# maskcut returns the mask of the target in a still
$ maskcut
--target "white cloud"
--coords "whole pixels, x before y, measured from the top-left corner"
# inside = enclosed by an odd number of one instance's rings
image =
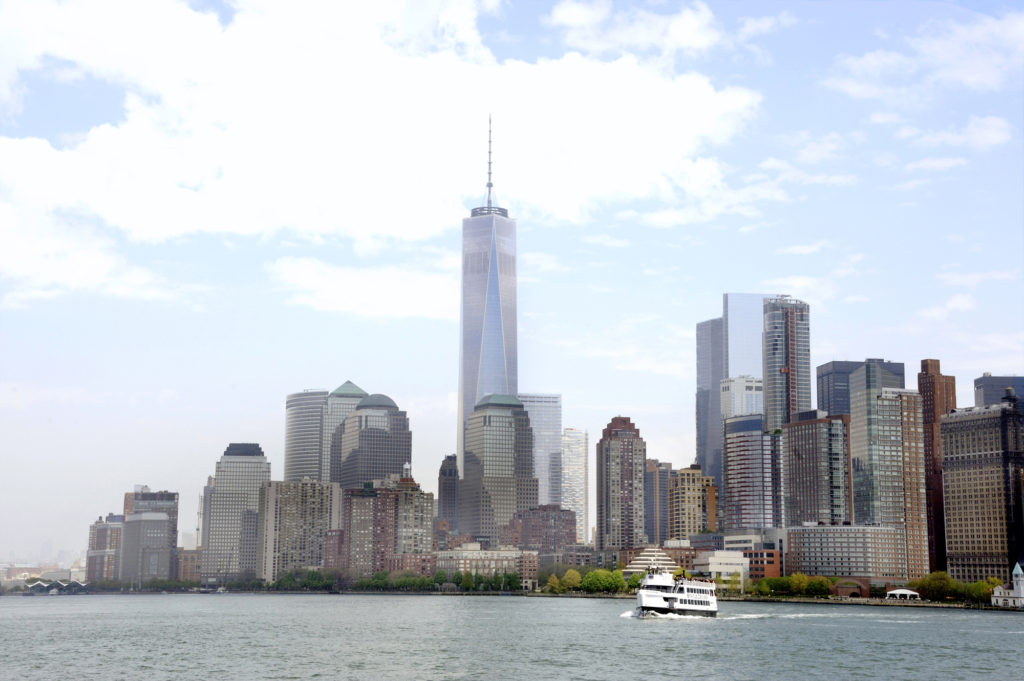
[[[964,158],[940,157],[942,158],[926,158],[906,164],[905,170],[910,171],[924,170],[929,171],[942,171],[965,165],[968,161]]]
[[[898,191],[909,191],[928,184],[932,181],[928,178],[918,178],[894,185],[891,189]]]
[[[915,138],[915,142],[928,146],[936,146],[943,145],[968,147],[976,149],[982,149],[1003,144],[1011,140],[1011,131],[1010,124],[1005,119],[995,116],[971,116],[966,127],[961,131],[954,130],[934,132],[924,132]]]
[[[311,257],[283,257],[267,264],[265,268],[271,277],[281,288],[289,293],[291,303],[324,311],[342,312],[370,317],[423,318],[454,320],[458,319],[458,278],[452,275],[401,267],[363,268],[335,266]]]
[[[952,313],[967,311],[974,309],[976,305],[974,298],[968,294],[956,294],[951,297],[942,305],[924,308],[918,311],[917,315],[922,318],[935,321],[944,321],[948,319]]]
[[[582,236],[582,241],[586,243],[614,248],[623,248],[628,247],[630,243],[628,240],[611,236],[606,234],[590,234]]]
[[[11,296],[25,300],[82,289],[115,295],[175,296],[158,276],[121,256],[122,243],[158,243],[198,234],[264,237],[287,230],[291,238],[310,241],[329,234],[352,239],[357,255],[371,255],[396,242],[429,240],[454,227],[452,218],[483,199],[486,116],[494,112],[494,176],[498,201],[524,220],[582,223],[593,211],[647,200],[674,210],[700,196],[699,215],[718,215],[719,180],[702,175],[711,162],[700,155],[734,138],[758,110],[760,95],[742,87],[718,87],[697,72],[676,75],[627,54],[611,61],[571,53],[556,59],[497,62],[479,40],[474,3],[464,0],[436,4],[381,2],[355,7],[342,2],[311,6],[239,4],[233,23],[222,29],[214,16],[168,0],[104,4],[42,1],[0,6],[0,44],[6,53],[0,71],[0,106],[11,103],[22,70],[49,58],[126,89],[122,122],[94,127],[76,145],[58,150],[39,139],[0,138],[0,196],[5,214],[4,228],[20,237],[4,241],[0,275],[15,285]],[[684,7],[656,39],[689,49],[716,39],[703,32],[711,11],[700,4]],[[723,209],[751,211],[755,202],[777,199],[772,193],[744,187]],[[73,279],[48,264],[89,254],[97,262],[67,269],[90,274]],[[633,12],[637,30],[621,44],[640,47],[643,32],[661,24]],[[103,228],[103,233],[70,227],[67,214]],[[472,84],[485,83],[502,97],[493,101]],[[77,234],[74,249],[55,236],[66,231]],[[31,272],[52,269],[54,283]],[[408,102],[421,102],[414,117],[408,114]]]
[[[590,3],[573,0],[563,0],[554,7],[547,20],[549,24],[565,29],[564,40],[568,46],[590,53],[597,53],[637,51],[641,52],[654,51],[669,56],[677,52],[696,54],[704,52],[721,42],[724,36],[717,26],[712,11],[702,2],[684,4],[676,14],[664,15],[634,8],[612,14],[611,3],[605,0]]]
[[[776,249],[776,254],[805,255],[814,254],[819,252],[830,243],[826,240],[820,240],[811,244],[800,244]]]
[[[1021,72],[1024,61],[1024,12],[1008,12],[999,17],[978,15],[966,22],[940,21],[928,22],[919,28],[918,35],[906,38],[904,51],[876,50],[859,56],[843,55],[836,59],[835,74],[824,81],[824,85],[855,98],[878,98],[900,105],[917,103],[935,87],[962,87],[977,91],[998,91]]]
[[[845,145],[845,141],[840,133],[832,132],[816,139],[807,141],[798,152],[797,157],[798,161],[812,164],[838,157],[838,153]]]
[[[801,184],[850,185],[856,183],[856,176],[850,175],[810,174],[796,168],[791,164],[780,159],[770,158],[762,162],[759,167],[766,170],[773,170],[778,171],[777,180],[781,182],[791,182]]]
[[[902,123],[903,119],[899,114],[890,112],[878,112],[871,115],[869,119],[870,123],[879,125],[894,124]]]
[[[1013,270],[1009,271],[997,271],[965,273],[952,271],[942,272],[936,275],[936,278],[945,285],[974,289],[980,284],[987,281],[1016,281],[1019,277],[1019,271]]]
[[[796,25],[797,19],[785,11],[777,15],[754,18],[746,17],[740,19],[740,26],[736,35],[737,40],[744,42],[752,38],[772,33]]]
[[[558,258],[554,255],[549,253],[535,252],[523,252],[518,255],[519,267],[519,279],[531,279],[536,277],[541,274],[555,272],[564,272],[570,269],[559,262]]]

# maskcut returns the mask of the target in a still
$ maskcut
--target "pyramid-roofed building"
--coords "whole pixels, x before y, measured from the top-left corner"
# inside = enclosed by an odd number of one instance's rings
[[[649,571],[661,571],[665,570],[673,572],[680,567],[663,551],[655,547],[649,547],[642,550],[622,571],[624,577],[628,579],[633,573],[645,573]]]

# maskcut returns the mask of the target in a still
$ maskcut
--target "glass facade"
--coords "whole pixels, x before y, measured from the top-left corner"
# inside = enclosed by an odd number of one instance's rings
[[[303,392],[287,395],[286,402],[285,462],[284,476],[286,481],[300,481],[306,478],[316,481],[322,480],[322,458],[323,414],[328,394],[326,390],[308,390]]]
[[[780,468],[775,446],[776,438],[764,432],[764,416],[759,414],[728,418],[724,423],[723,482],[722,498],[723,530],[756,529],[778,527],[781,522]]]
[[[881,368],[882,387],[905,388],[905,377],[904,364],[869,358],[863,362],[845,361],[834,361],[818,366],[816,370],[817,380],[817,408],[829,414],[850,414],[850,376],[855,370],[868,363],[878,364]]]
[[[465,474],[463,456],[466,423],[479,400],[487,395],[514,395],[518,392],[517,369],[516,238],[516,224],[502,208],[474,209],[472,216],[463,220],[460,350],[460,370],[458,408],[458,463],[461,477]]]
[[[762,344],[764,300],[778,297],[774,295],[742,293],[725,293],[723,297],[723,311],[724,373],[722,378],[747,375],[756,378],[763,378]]]
[[[521,394],[517,396],[527,412],[534,437],[534,474],[538,481],[538,505],[561,504],[561,476],[562,414],[561,395],[553,394]]]
[[[723,318],[717,318],[698,323],[696,329],[697,390],[696,395],[696,459],[702,470],[720,483],[722,443],[720,402],[718,392],[721,380],[726,376],[725,372]]]
[[[364,398],[345,421],[341,442],[341,456],[339,481],[344,489],[361,488],[364,483],[384,479],[391,475],[401,475],[405,464],[411,463],[411,433],[407,416],[391,399],[383,395],[371,395]]]

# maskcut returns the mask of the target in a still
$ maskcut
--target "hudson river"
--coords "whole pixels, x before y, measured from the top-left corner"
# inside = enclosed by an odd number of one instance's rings
[[[223,595],[173,595],[7,596],[0,598],[0,677],[6,680],[107,679],[457,679],[602,679],[796,680],[895,679],[1021,679],[1024,614],[923,608],[721,602],[719,618],[631,618],[631,600],[501,597],[274,595],[227,594]]]

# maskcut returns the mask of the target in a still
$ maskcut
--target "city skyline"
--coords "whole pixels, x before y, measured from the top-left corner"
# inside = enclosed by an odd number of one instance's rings
[[[346,381],[389,395],[410,417],[413,477],[432,493],[443,457],[456,451],[460,221],[485,198],[487,114],[494,115],[494,201],[518,220],[518,385],[525,390],[562,395],[562,425],[591,433],[590,461],[596,436],[615,414],[628,416],[645,437],[648,455],[682,469],[695,459],[695,326],[722,313],[722,293],[753,290],[790,295],[811,305],[810,364],[880,357],[912,367],[932,357],[957,381],[957,404],[972,405],[975,377],[1024,373],[1024,302],[1019,295],[1024,237],[1024,152],[1021,127],[1024,15],[997,4],[744,4],[562,2],[540,9],[485,2],[425,8],[229,6],[213,1],[85,12],[75,3],[9,3],[0,13],[0,55],[0,311],[0,448],[7,464],[0,488],[0,561],[83,551],[89,520],[119,511],[119,498],[136,484],[180,493],[179,529],[191,532],[204,482],[228,442],[259,442],[277,480],[284,480],[285,398],[308,388],[328,391]]]

